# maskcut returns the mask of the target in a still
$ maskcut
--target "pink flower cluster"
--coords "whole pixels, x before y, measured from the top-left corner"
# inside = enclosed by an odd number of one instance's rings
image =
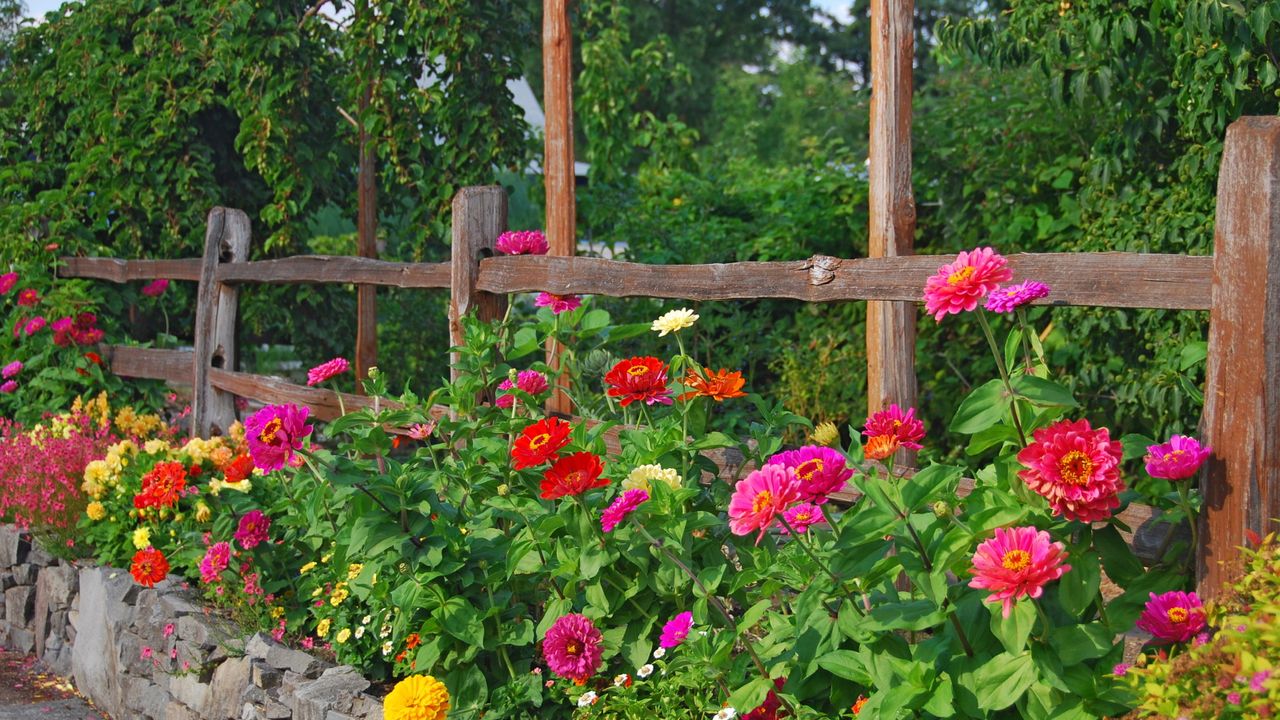
[[[108,446],[120,440],[108,430],[100,428],[87,417],[81,416],[70,419],[71,431],[65,434],[46,434],[34,439],[22,426],[5,419],[0,419],[0,488],[0,517],[11,517],[20,528],[49,527],[60,529],[73,528],[82,512],[86,500],[80,489],[85,466],[91,461],[103,457]]]
[[[542,255],[547,253],[550,248],[543,232],[539,230],[530,230],[528,231],[509,231],[501,233],[495,242],[495,249],[503,254],[512,255],[529,254]]]
[[[526,370],[518,373],[515,384],[509,378],[502,381],[498,386],[498,391],[509,391],[513,389],[518,389],[532,396],[536,396],[548,390],[549,386],[546,378],[542,373],[531,370]],[[512,408],[518,401],[514,394],[507,392],[500,392],[495,403],[500,408]]]
[[[307,386],[313,386],[318,385],[340,374],[347,372],[350,368],[350,364],[345,358],[337,357],[312,368],[308,371]]]
[[[62,348],[75,344],[80,346],[96,344],[102,340],[104,335],[102,330],[96,327],[97,317],[92,313],[79,313],[75,318],[69,317],[64,317],[54,321],[51,326],[54,333],[54,343]]]

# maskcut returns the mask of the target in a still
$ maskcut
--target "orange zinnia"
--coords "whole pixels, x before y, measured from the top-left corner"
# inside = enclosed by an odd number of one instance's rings
[[[681,383],[694,389],[679,396],[679,400],[686,401],[696,397],[709,397],[717,402],[721,402],[726,399],[743,397],[747,394],[741,391],[745,381],[740,371],[730,373],[723,368],[712,374],[708,369],[708,375],[704,378],[691,368]]]

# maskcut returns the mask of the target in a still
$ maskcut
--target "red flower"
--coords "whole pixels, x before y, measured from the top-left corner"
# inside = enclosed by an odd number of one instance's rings
[[[682,383],[693,389],[680,395],[678,399],[683,402],[698,397],[708,397],[717,402],[722,402],[726,399],[745,397],[745,393],[741,390],[745,382],[740,371],[731,373],[726,369],[722,368],[717,372],[711,372],[709,368],[705,377],[690,368],[687,373]]]
[[[143,476],[141,490],[134,498],[135,508],[158,507],[170,507],[177,503],[185,487],[186,469],[180,462],[162,462],[156,464],[154,468]]]
[[[646,356],[630,358],[619,362],[606,374],[604,380],[610,386],[607,392],[608,396],[621,398],[621,405],[625,407],[633,402],[642,401],[650,406],[655,403],[672,404],[670,390],[667,386],[668,378],[666,365],[657,357]]]
[[[32,288],[27,288],[20,291],[17,296],[17,304],[26,307],[30,307],[38,304],[40,299],[38,291]]]
[[[137,582],[145,587],[152,587],[157,583],[163,581],[170,568],[168,561],[159,550],[149,546],[136,552],[132,560],[130,571],[132,576]]]
[[[514,462],[514,469],[518,470],[537,466],[558,458],[558,451],[567,445],[571,429],[570,424],[557,418],[546,418],[525,428],[515,440],[511,454]]]
[[[591,489],[609,486],[610,480],[599,477],[603,471],[603,465],[599,457],[589,452],[578,452],[567,456],[557,461],[552,467],[545,471],[543,479],[540,485],[542,499],[557,499],[571,495],[579,495]]]
[[[92,363],[101,366],[103,363],[103,359],[98,353],[91,351],[84,353],[84,357]]]
[[[224,481],[229,484],[233,484],[238,483],[249,477],[255,467],[251,456],[247,454],[241,454],[229,463],[224,470]]]

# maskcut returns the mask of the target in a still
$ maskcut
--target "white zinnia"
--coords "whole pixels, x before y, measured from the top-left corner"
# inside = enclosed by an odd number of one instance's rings
[[[692,326],[700,317],[688,308],[680,308],[666,313],[654,321],[651,326],[651,330],[659,332],[660,337]]]

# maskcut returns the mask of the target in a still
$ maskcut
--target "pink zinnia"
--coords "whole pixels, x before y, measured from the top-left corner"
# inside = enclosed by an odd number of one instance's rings
[[[926,281],[924,292],[926,311],[940,321],[944,315],[974,310],[980,300],[996,289],[1001,282],[1008,281],[1013,276],[1004,257],[986,247],[960,253],[954,262],[944,265]]]
[[[243,515],[240,519],[238,528],[233,537],[246,549],[252,549],[262,542],[267,540],[271,519],[260,510],[255,509]]]
[[[140,291],[144,296],[153,297],[157,297],[163,294],[168,288],[170,281],[167,279],[157,279],[145,285]]]
[[[302,440],[312,432],[312,426],[306,423],[309,408],[290,404],[266,406],[245,420],[245,430],[251,456],[256,466],[265,471],[272,471],[280,468],[294,457],[296,451],[302,447]]]
[[[9,380],[0,385],[0,394],[8,394],[14,392],[18,387],[17,381]]]
[[[1182,480],[1194,476],[1211,452],[1211,448],[1200,444],[1195,438],[1174,434],[1167,443],[1148,446],[1145,458],[1146,470],[1151,477],[1172,480]]]
[[[543,655],[550,669],[558,674],[579,684],[583,684],[597,672],[601,664],[603,651],[601,634],[589,618],[580,614],[570,614],[559,617],[548,630],[543,640]]]
[[[38,291],[33,288],[26,288],[18,292],[17,299],[18,306],[30,307],[38,304],[40,299]]]
[[[659,642],[660,647],[669,649],[677,647],[685,641],[693,625],[693,620],[691,612],[686,611],[678,614],[664,625]]]
[[[899,446],[919,451],[923,447],[919,442],[925,435],[925,429],[921,420],[915,417],[915,408],[908,408],[905,412],[896,404],[892,404],[887,409],[876,412],[868,418],[864,426],[863,435],[868,437],[889,436],[895,437]]]
[[[1118,493],[1125,488],[1120,476],[1122,444],[1111,440],[1107,428],[1092,429],[1088,420],[1077,421],[1061,420],[1048,427],[1035,431],[1033,443],[1018,453],[1017,458],[1027,469],[1017,473],[1030,488],[1048,500],[1053,512],[1068,519],[1089,522],[1106,520],[1119,505]]]
[[[1166,642],[1187,642],[1206,626],[1205,611],[1201,601],[1194,592],[1170,591],[1157,596],[1154,592],[1149,594],[1150,598],[1136,623],[1137,627],[1152,634],[1156,639]]]
[[[610,532],[641,504],[649,499],[649,495],[644,489],[627,489],[613,501],[603,512],[601,518],[601,524],[604,532]]]
[[[513,384],[509,378],[498,385],[498,390],[503,391],[517,388],[530,395],[535,396],[548,390],[549,386],[545,377],[539,372],[531,370],[518,372],[517,381]],[[508,393],[501,393],[496,400],[496,406],[504,408],[511,408],[516,402],[515,395]]]
[[[34,334],[45,327],[47,323],[46,319],[42,316],[38,315],[28,321],[25,326],[24,331],[27,336],[33,335]]]
[[[783,519],[798,533],[806,533],[809,527],[820,524],[825,524],[826,520],[819,506],[813,503],[803,502],[790,507],[782,513]],[[780,530],[780,534],[790,534],[785,526]]]
[[[579,297],[575,295],[557,295],[545,292],[541,292],[537,297],[534,304],[538,307],[550,307],[553,314],[559,314],[576,309],[581,306],[581,301]]]
[[[19,373],[23,367],[23,362],[16,360],[4,366],[2,370],[0,370],[0,375],[5,379],[10,379]]]
[[[1062,562],[1066,557],[1064,544],[1052,542],[1049,534],[1034,527],[996,528],[995,537],[980,544],[973,558],[972,572],[975,576],[969,583],[970,587],[992,590],[987,602],[999,601],[1003,603],[1003,617],[1008,617],[1016,600],[1022,597],[1040,598],[1044,585],[1061,577],[1071,567]]]
[[[14,272],[8,272],[0,276],[0,294],[6,294],[10,292],[19,280],[18,274]]]
[[[1050,292],[1049,286],[1043,283],[1035,281],[1025,281],[1025,282],[996,289],[988,295],[984,307],[989,311],[1000,313],[1011,313],[1017,308],[1040,298],[1047,297]]]
[[[408,430],[408,434],[412,439],[421,441],[427,439],[435,429],[438,422],[434,419],[427,423],[417,423],[410,426]]]
[[[206,552],[199,565],[199,569],[202,582],[209,584],[217,581],[224,570],[228,567],[231,553],[229,542],[222,541],[211,545]]]
[[[769,458],[768,464],[776,464],[793,469],[800,488],[800,499],[820,504],[826,502],[830,494],[842,490],[853,474],[844,455],[838,451],[824,446],[809,445],[793,450],[778,453]]]
[[[778,514],[800,497],[800,484],[791,468],[776,464],[766,464],[737,483],[728,508],[731,532],[738,535],[746,535],[753,531],[758,531],[757,546]]]
[[[510,255],[530,254],[541,255],[546,254],[550,248],[543,232],[539,230],[530,230],[528,231],[508,231],[501,233],[495,242],[495,249],[502,253]]]
[[[315,386],[349,370],[351,365],[345,358],[337,357],[312,368],[308,371],[307,382],[307,386]]]

